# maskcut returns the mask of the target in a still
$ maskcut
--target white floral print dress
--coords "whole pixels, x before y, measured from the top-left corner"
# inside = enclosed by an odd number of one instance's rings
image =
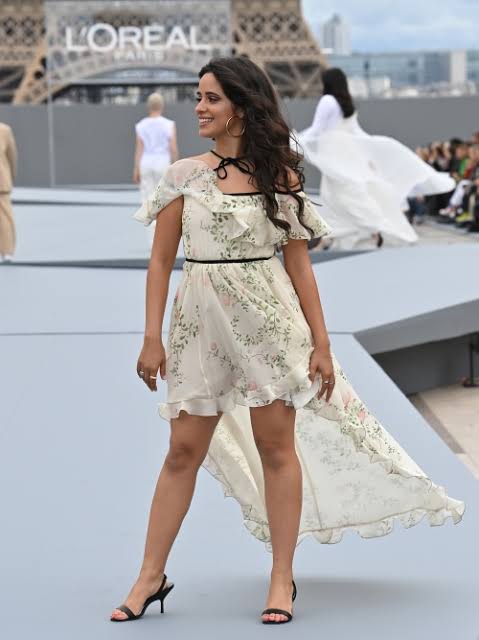
[[[203,160],[181,159],[169,167],[151,198],[133,216],[148,226],[168,203],[183,195],[182,231],[185,256],[198,260],[274,257],[255,262],[207,263],[185,262],[173,305],[166,348],[167,402],[159,404],[159,414],[167,421],[178,416],[180,411],[208,417],[222,412],[203,465],[222,484],[224,495],[234,497],[240,505],[245,527],[271,551],[271,541],[266,509],[262,465],[252,434],[249,408],[265,405],[279,398],[296,408],[295,443],[303,474],[303,503],[298,543],[311,534],[321,543],[339,543],[345,530],[353,529],[366,538],[386,535],[392,531],[394,518],[409,528],[426,516],[431,525],[442,525],[448,517],[458,524],[465,509],[464,502],[448,497],[443,487],[435,485],[373,416],[355,392],[333,355],[336,383],[330,402],[316,398],[321,383],[318,375],[313,382],[309,378],[309,362],[313,347],[312,335],[291,280],[275,252],[275,246],[287,243],[289,238],[310,239],[310,233],[298,222],[296,201],[291,195],[278,193],[279,216],[291,224],[290,234],[276,227],[266,216],[261,195],[226,195],[219,189],[215,172]],[[300,191],[305,203],[304,220],[318,238],[331,231],[307,196]]]

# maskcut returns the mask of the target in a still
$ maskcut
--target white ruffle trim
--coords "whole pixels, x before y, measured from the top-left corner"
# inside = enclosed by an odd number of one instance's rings
[[[303,222],[313,230],[312,236],[300,222],[296,212],[298,204],[290,195],[277,193],[276,198],[278,205],[277,217],[289,223],[291,228],[289,233],[276,226],[265,214],[262,194],[244,196],[231,197],[221,192],[216,183],[216,179],[212,171],[207,171],[205,176],[205,167],[202,162],[199,168],[196,163],[186,162],[186,159],[171,166],[161,180],[155,191],[137,210],[132,217],[147,227],[153,222],[164,207],[180,196],[189,196],[211,211],[230,214],[230,228],[228,232],[229,240],[238,239],[256,246],[287,244],[289,239],[307,239],[318,238],[331,233],[331,228],[319,213],[318,209],[303,191],[298,194],[304,201]],[[174,175],[177,171],[189,167],[190,171],[187,182]]]
[[[278,399],[284,400],[287,406],[292,406],[296,409],[304,407],[319,391],[320,383],[319,375],[312,382],[309,377],[309,363],[313,347],[311,347],[303,360],[279,381],[271,383],[253,391],[244,396],[243,392],[236,388],[232,388],[229,392],[221,396],[208,398],[197,398],[187,399],[172,403],[158,403],[158,411],[161,417],[168,421],[178,417],[180,411],[184,410],[191,415],[208,416],[218,415],[220,411],[226,414],[232,412],[236,405],[255,407],[267,405]]]
[[[438,508],[429,508],[425,507],[412,509],[405,512],[391,515],[376,521],[345,525],[332,528],[317,528],[309,529],[300,527],[296,547],[310,534],[319,542],[323,544],[335,544],[341,542],[345,532],[349,530],[354,531],[365,539],[386,536],[394,530],[394,522],[399,522],[406,530],[418,524],[426,515],[429,526],[441,526],[451,517],[454,524],[458,524],[462,519],[465,509],[464,502],[448,497],[444,487],[434,484],[429,478],[412,474],[396,464],[390,459],[376,452],[367,441],[365,429],[352,430],[343,424],[340,429],[352,438],[357,451],[368,454],[370,462],[374,464],[380,463],[388,474],[397,474],[405,478],[423,483],[429,494],[429,500],[431,504],[439,502],[443,504]],[[233,497],[240,506],[243,517],[243,523],[249,532],[264,544],[267,551],[272,552],[270,531],[268,522],[258,512],[253,505],[241,503],[219,466],[209,452],[203,467],[216,479],[220,482],[223,488],[224,498]]]
[[[394,522],[399,522],[406,530],[420,523],[426,515],[429,526],[442,526],[448,518],[452,518],[454,524],[459,524],[465,511],[465,506],[463,502],[448,497],[443,487],[435,485],[434,492],[444,501],[444,505],[438,509],[417,508],[398,514],[394,514],[383,519],[371,522],[346,525],[332,528],[312,529],[300,528],[297,541],[296,547],[306,538],[311,535],[319,542],[323,544],[336,544],[342,541],[344,533],[349,530],[356,532],[363,539],[382,537],[390,534],[394,529]],[[243,517],[243,524],[250,533],[260,541],[264,543],[267,551],[272,552],[271,539],[269,525],[256,511],[252,505],[241,503],[218,466],[209,454],[208,463],[202,466],[223,486],[224,498],[234,498],[240,506]],[[409,478],[403,471],[398,469],[390,473],[397,473]],[[423,478],[425,482],[432,482],[428,479]],[[409,476],[414,479],[419,476]]]

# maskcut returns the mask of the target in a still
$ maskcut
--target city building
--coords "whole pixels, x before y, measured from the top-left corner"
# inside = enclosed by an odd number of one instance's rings
[[[479,88],[479,49],[473,50],[467,50],[467,76],[469,82],[475,83]]]
[[[325,53],[330,53],[340,55],[349,55],[351,52],[350,30],[348,25],[340,15],[334,14],[330,19],[320,25],[319,34],[319,41],[322,48]]]
[[[476,91],[479,81],[479,51],[451,50],[441,51],[412,51],[385,53],[354,53],[350,55],[328,55],[328,65],[333,66],[338,66],[351,78],[362,79],[371,89],[370,93],[380,95],[384,92],[385,96],[395,91],[410,89],[426,89],[461,90],[468,93]],[[389,85],[385,80],[389,79]]]

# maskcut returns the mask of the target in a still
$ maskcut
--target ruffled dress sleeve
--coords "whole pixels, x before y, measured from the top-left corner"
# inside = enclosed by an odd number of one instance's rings
[[[156,218],[160,211],[177,198],[183,196],[184,170],[182,161],[181,160],[174,163],[167,168],[153,194],[142,205],[134,214],[133,218],[147,226],[151,224]]]
[[[305,224],[313,230],[313,235],[302,225],[298,217],[299,204],[294,197],[289,194],[277,194],[277,198],[279,206],[278,216],[282,219],[287,221],[291,226],[289,233],[284,232],[280,244],[287,244],[289,239],[304,239],[308,240],[321,237],[332,233],[332,228],[320,214],[321,204],[314,204],[304,192],[301,191],[296,194],[303,199],[304,205],[302,220]]]

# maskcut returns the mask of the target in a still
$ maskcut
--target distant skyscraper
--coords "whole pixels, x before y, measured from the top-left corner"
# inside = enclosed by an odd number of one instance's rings
[[[350,34],[349,26],[340,15],[334,14],[330,19],[322,24],[320,28],[320,44],[322,49],[334,54],[341,55],[348,55],[351,53]]]

